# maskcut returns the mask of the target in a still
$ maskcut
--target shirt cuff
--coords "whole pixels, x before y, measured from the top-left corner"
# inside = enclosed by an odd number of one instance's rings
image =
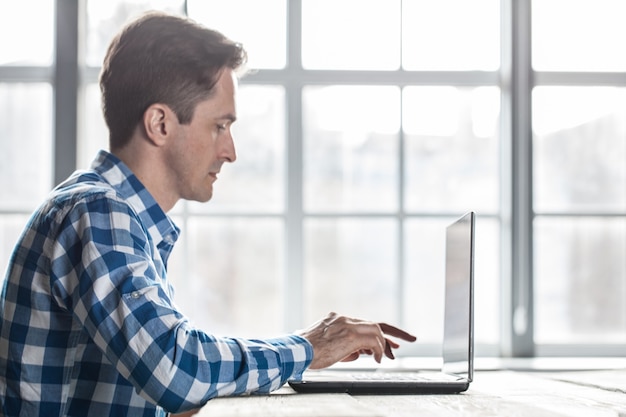
[[[288,335],[281,338],[271,339],[269,342],[278,349],[280,355],[281,365],[281,386],[289,380],[298,379],[302,379],[302,374],[309,366],[313,359],[313,347],[307,339],[297,335]]]

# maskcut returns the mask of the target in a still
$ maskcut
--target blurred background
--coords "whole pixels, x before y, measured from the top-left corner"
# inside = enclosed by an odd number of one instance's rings
[[[396,323],[418,335],[419,343],[401,350],[400,355],[439,355],[443,328],[444,227],[468,210],[476,211],[476,353],[480,356],[622,356],[626,348],[626,56],[626,3],[622,0],[14,0],[0,0],[0,271],[5,269],[12,247],[31,212],[53,187],[76,168],[87,168],[99,148],[107,149],[108,133],[101,114],[97,78],[109,40],[124,23],[151,8],[188,16],[244,44],[249,54],[250,74],[240,80],[238,120],[233,129],[239,160],[223,169],[210,204],[180,202],[170,214],[183,231],[168,268],[180,307],[199,327],[218,334],[257,337],[277,335],[305,326],[331,311]]]

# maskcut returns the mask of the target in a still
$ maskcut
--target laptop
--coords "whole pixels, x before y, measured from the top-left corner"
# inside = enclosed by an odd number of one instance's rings
[[[304,372],[301,380],[290,380],[289,385],[299,393],[347,393],[356,395],[367,394],[451,394],[466,391],[473,379],[474,357],[474,252],[475,212],[469,212],[446,227],[445,262],[445,292],[443,354],[443,365],[441,371],[419,371],[385,370],[377,369],[358,371],[346,369],[330,370],[308,370]]]

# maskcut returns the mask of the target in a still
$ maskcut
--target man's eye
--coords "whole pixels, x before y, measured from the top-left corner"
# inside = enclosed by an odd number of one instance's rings
[[[223,131],[221,130],[226,130],[227,128],[227,124],[223,123],[225,124],[218,124],[217,126],[218,130]]]

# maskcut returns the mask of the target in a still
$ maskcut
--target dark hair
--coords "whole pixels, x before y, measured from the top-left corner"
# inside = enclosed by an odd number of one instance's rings
[[[177,116],[180,123],[189,123],[198,102],[207,99],[211,94],[223,68],[238,69],[246,62],[246,53],[241,45],[230,40],[220,33],[202,26],[189,19],[152,11],[126,25],[114,38],[109,46],[100,75],[100,85],[104,117],[109,129],[110,148],[120,148],[126,144],[147,108],[154,103],[162,103],[170,106]]]

